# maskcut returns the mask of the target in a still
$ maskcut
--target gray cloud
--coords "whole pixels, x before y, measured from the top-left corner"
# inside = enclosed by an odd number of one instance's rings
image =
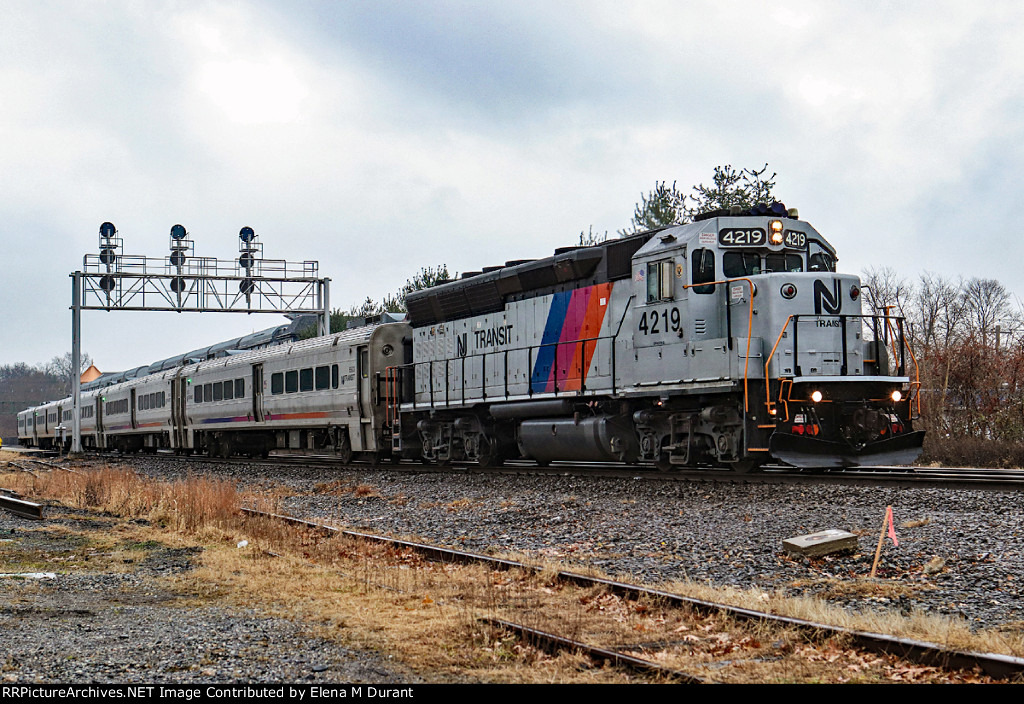
[[[444,262],[461,271],[535,255],[574,241],[580,229],[615,230],[625,225],[640,194],[664,178],[685,186],[709,179],[714,165],[758,166],[767,161],[779,174],[777,191],[837,244],[845,271],[890,264],[914,277],[923,267],[952,274],[997,276],[1016,292],[1024,291],[1016,239],[1008,233],[1021,155],[1024,13],[1016,4],[882,3],[852,5],[812,2],[470,3],[278,3],[8,3],[0,42],[0,233],[8,266],[0,280],[0,330],[37,330],[1,338],[0,363],[45,360],[69,347],[68,275],[96,245],[96,228],[106,219],[118,224],[130,252],[163,255],[170,225],[181,221],[192,230],[200,255],[234,257],[238,227],[252,224],[262,236],[269,257],[319,260],[339,307],[394,290],[420,266]],[[98,314],[87,318],[86,346],[103,368],[126,367],[271,324],[273,319]]]

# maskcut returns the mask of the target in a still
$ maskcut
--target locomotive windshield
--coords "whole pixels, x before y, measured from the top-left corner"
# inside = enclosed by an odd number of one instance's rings
[[[770,253],[766,255],[765,272],[799,272],[803,271],[803,260],[801,255],[793,253]]]
[[[824,271],[835,272],[835,260],[831,255],[823,251],[811,254],[809,261],[809,271]]]
[[[780,272],[803,272],[803,258],[799,253],[771,252],[764,255],[764,261],[762,265],[761,253],[756,251],[728,251],[723,256],[723,273],[728,278],[746,277],[763,273]]]
[[[730,251],[723,254],[723,273],[728,278],[745,277],[762,273],[760,255],[758,252],[748,251]]]

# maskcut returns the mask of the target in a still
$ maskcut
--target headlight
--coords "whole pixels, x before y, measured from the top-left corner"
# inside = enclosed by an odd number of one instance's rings
[[[900,402],[902,398],[902,394],[900,390],[894,390],[891,395],[892,400],[896,403]]]
[[[819,390],[816,390],[811,393],[810,397],[813,402],[818,403],[822,401],[823,395]]]
[[[784,226],[781,220],[773,220],[769,222],[770,236],[770,240],[771,244],[778,245],[783,243],[784,239],[784,231],[783,233]]]

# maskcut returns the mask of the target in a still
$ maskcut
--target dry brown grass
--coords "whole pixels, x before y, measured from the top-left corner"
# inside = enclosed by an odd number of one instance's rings
[[[742,682],[947,681],[959,679],[928,668],[912,668],[898,660],[859,653],[839,642],[762,624],[739,623],[720,615],[706,616],[647,600],[629,601],[595,588],[577,588],[557,581],[554,570],[495,572],[481,566],[455,566],[427,562],[416,553],[286,526],[276,521],[242,516],[237,509],[241,501],[274,512],[279,494],[261,490],[258,496],[239,496],[229,483],[196,478],[180,482],[146,481],[127,471],[107,468],[83,473],[9,474],[0,476],[0,485],[81,508],[105,511],[113,525],[107,537],[96,538],[96,550],[123,560],[122,554],[150,541],[201,543],[204,548],[199,568],[167,580],[196,600],[217,600],[248,608],[257,603],[266,610],[311,624],[318,633],[351,647],[389,653],[430,681],[547,682],[617,683],[639,680],[617,669],[595,667],[577,654],[548,655],[500,630],[479,624],[478,616],[497,617],[632,654],[717,681]],[[678,584],[667,590],[828,623],[933,640],[972,649],[1024,654],[1019,631],[974,636],[960,623],[877,614],[855,616],[813,599],[784,599],[778,595]],[[112,516],[149,519],[154,527],[146,528]]]
[[[200,529],[224,526],[239,515],[239,503],[234,484],[228,481],[196,477],[174,482],[160,482],[144,479],[130,470],[106,467],[77,473],[54,471],[36,475],[21,473],[5,475],[1,484],[29,495],[56,499],[75,508],[100,510],[128,518],[144,518],[160,525],[186,532],[194,532]]]
[[[820,598],[792,597],[757,589],[742,590],[726,587],[713,587],[692,583],[675,583],[667,585],[659,585],[661,589],[688,596],[792,617],[855,630],[887,634],[935,643],[963,650],[1003,653],[1020,657],[1024,656],[1024,628],[997,628],[978,632],[972,631],[966,622],[948,616],[917,612],[906,615],[882,608],[856,613],[832,605]],[[838,580],[830,580],[830,590],[835,595],[861,595],[895,597],[921,587],[912,587],[863,578],[843,583]]]

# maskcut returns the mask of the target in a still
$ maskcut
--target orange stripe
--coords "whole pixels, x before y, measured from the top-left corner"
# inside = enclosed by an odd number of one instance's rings
[[[596,285],[590,299],[584,324],[580,335],[581,339],[595,338],[599,336],[610,302],[613,283],[605,283]],[[581,368],[583,379],[588,374],[591,362],[596,351],[597,340],[583,345],[584,357]],[[605,305],[600,305],[603,297]]]
[[[579,341],[599,336],[601,328],[610,297],[611,283],[606,283],[593,286],[578,337]],[[576,342],[570,369],[573,376],[565,382],[564,388],[568,390],[580,390],[589,369],[590,362],[596,350],[597,341],[582,343]],[[605,305],[601,305],[602,296],[605,300]]]
[[[311,412],[307,413],[279,414],[273,414],[273,420],[308,419],[326,418],[330,415],[328,412]]]

